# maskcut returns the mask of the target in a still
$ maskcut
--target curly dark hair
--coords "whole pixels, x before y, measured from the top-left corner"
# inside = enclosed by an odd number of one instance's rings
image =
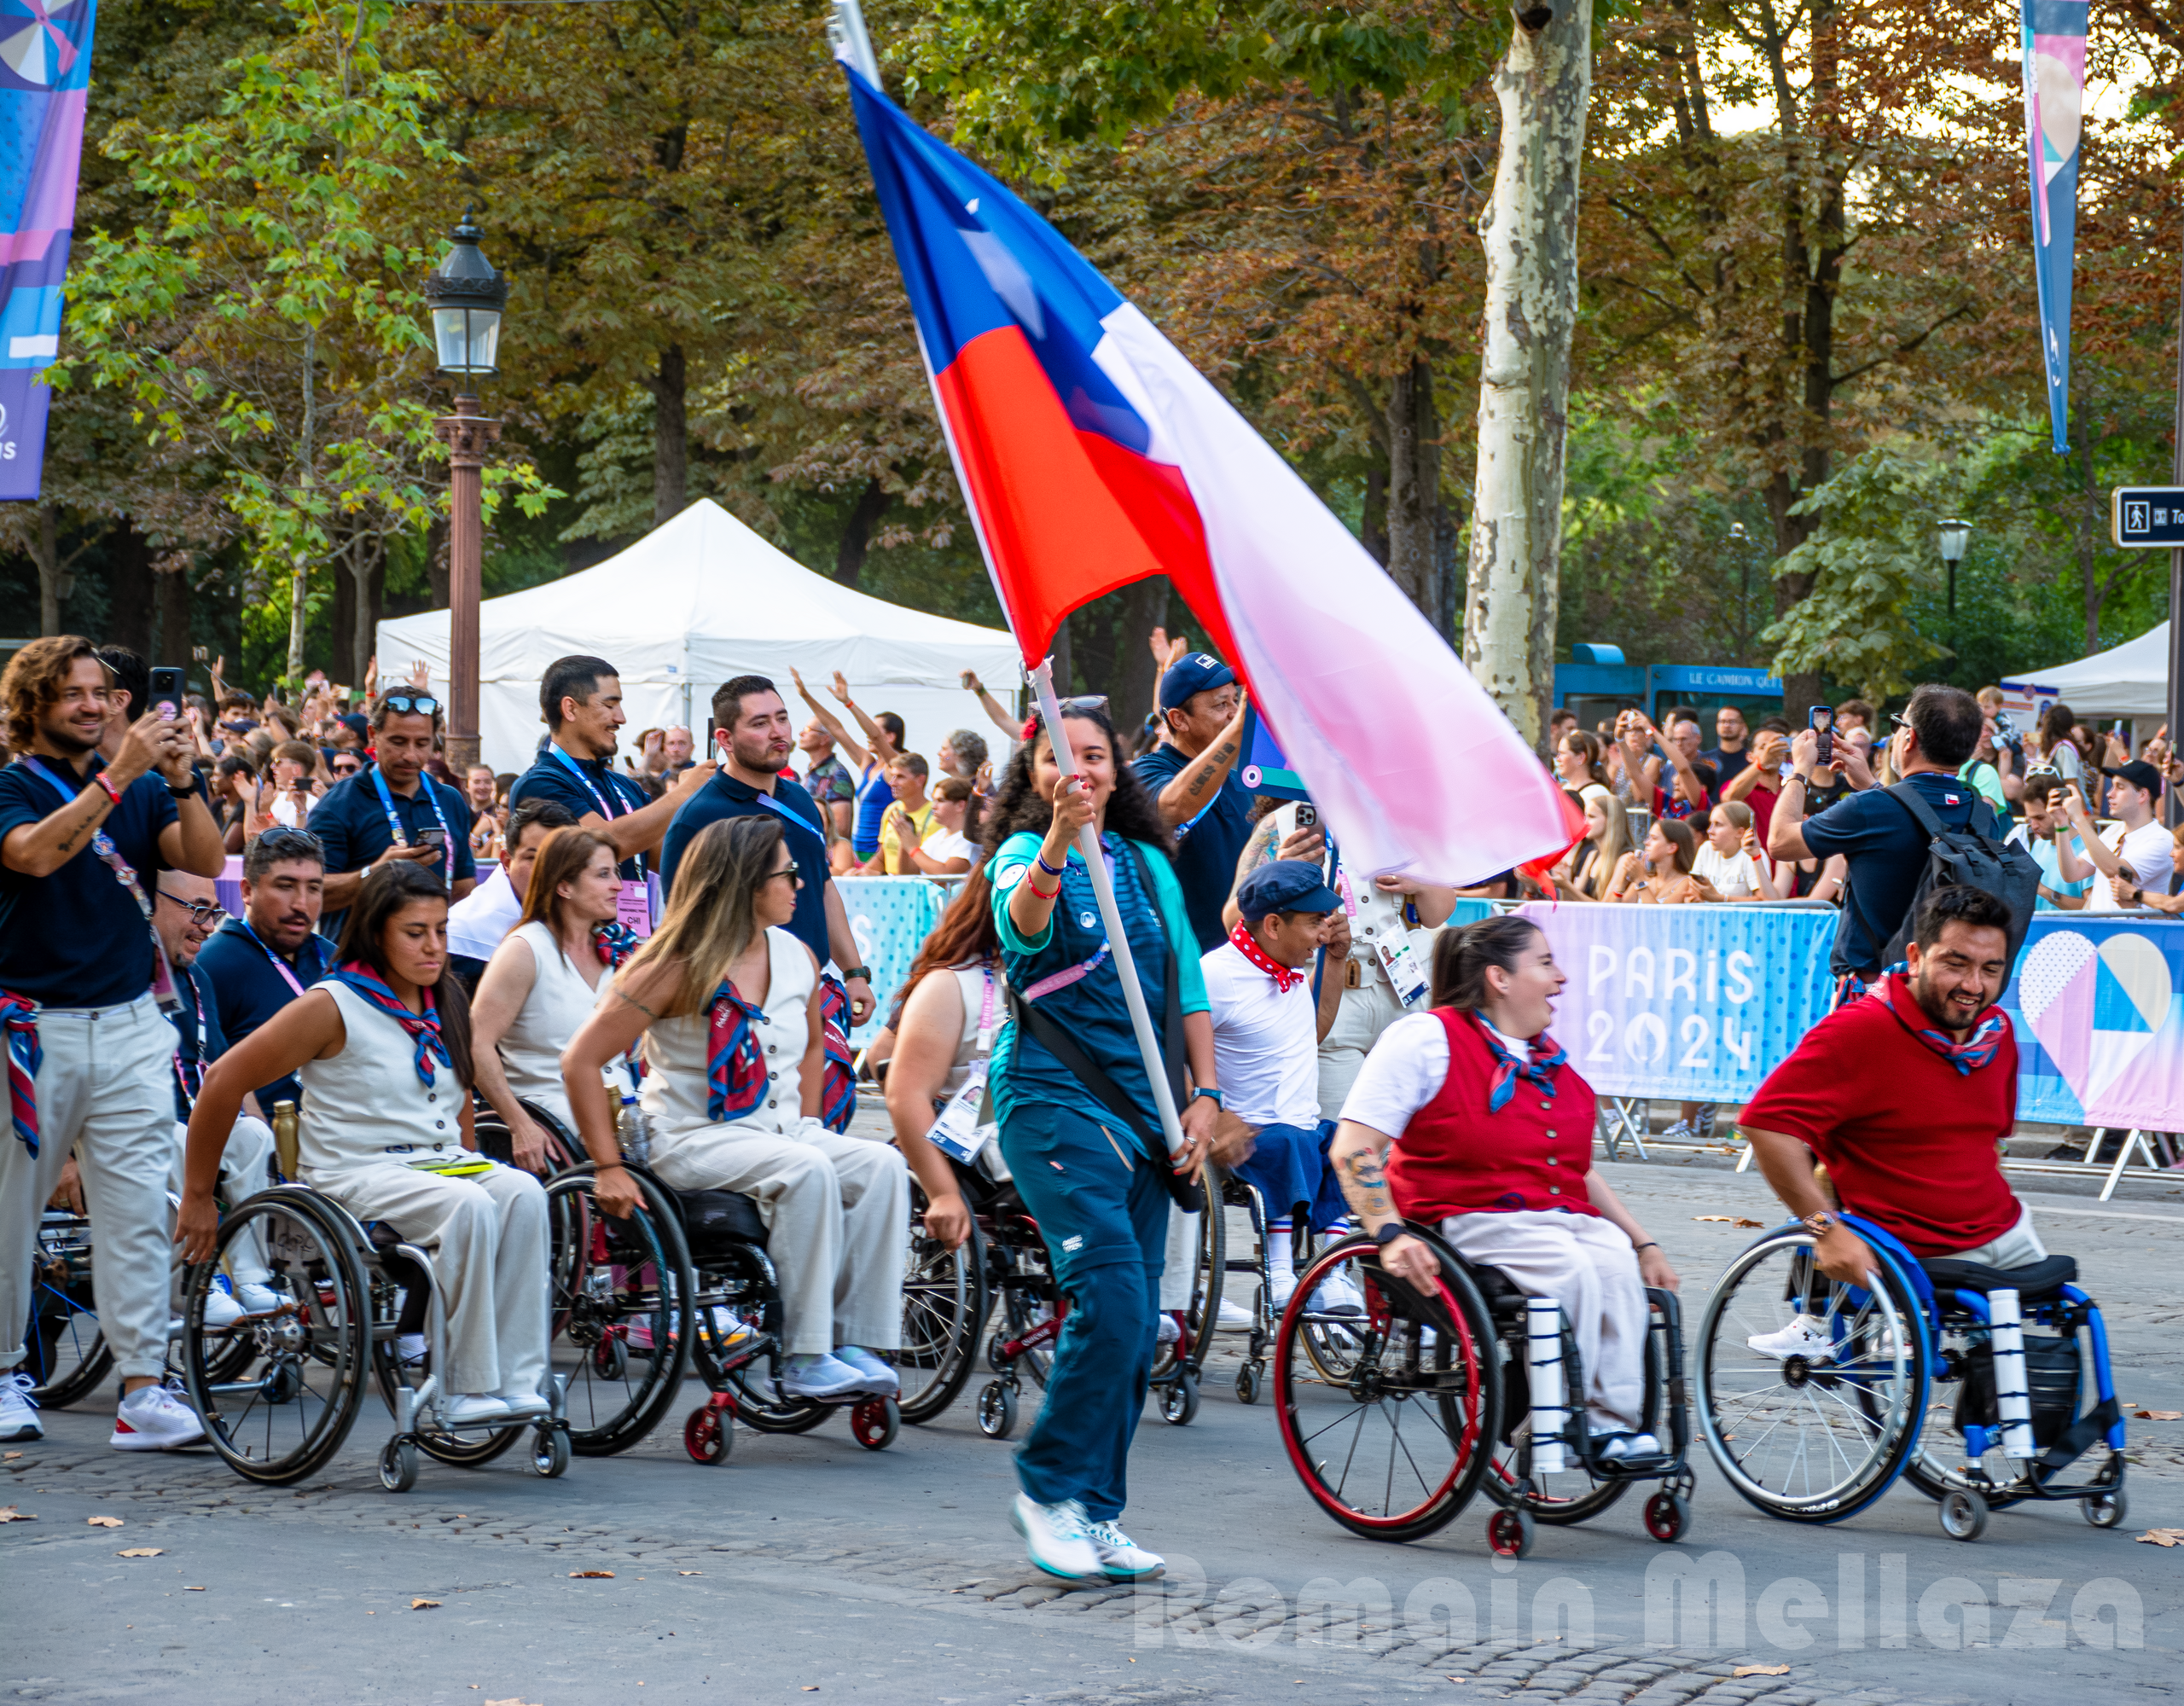
[[[1025,740],[1017,747],[1003,772],[996,799],[982,826],[983,844],[990,854],[998,850],[1011,834],[1027,831],[1043,837],[1052,821],[1052,805],[1037,792],[1032,775],[1033,757],[1044,733],[1040,720],[1035,713]],[[1132,840],[1149,844],[1173,857],[1175,843],[1151,791],[1131,767],[1117,756],[1117,782],[1104,814],[1104,827]],[[1103,708],[1081,704],[1065,711],[1066,720],[1088,722],[1101,728],[1112,752],[1116,751],[1116,728]]]

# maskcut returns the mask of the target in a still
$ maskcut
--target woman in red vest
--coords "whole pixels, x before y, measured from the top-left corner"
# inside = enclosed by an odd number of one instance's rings
[[[1546,1030],[1565,981],[1544,934],[1530,921],[1505,914],[1443,934],[1432,955],[1432,1011],[1404,1017],[1382,1034],[1350,1091],[1329,1156],[1364,1229],[1382,1245],[1382,1268],[1425,1291],[1438,1268],[1427,1245],[1402,1231],[1404,1218],[1438,1223],[1444,1239],[1468,1262],[1496,1268],[1525,1293],[1558,1300],[1585,1371],[1588,1422],[1603,1457],[1653,1454],[1659,1442],[1635,1430],[1642,1414],[1648,1285],[1676,1290],[1679,1280],[1656,1244],[1591,1165],[1594,1094]]]

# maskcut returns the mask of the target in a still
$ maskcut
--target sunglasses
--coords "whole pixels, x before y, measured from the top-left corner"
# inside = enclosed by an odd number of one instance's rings
[[[308,858],[323,862],[323,848],[319,838],[305,831],[287,827],[276,827],[265,830],[254,838],[254,846],[276,856]]]
[[[190,914],[193,924],[201,927],[212,927],[229,916],[224,908],[216,903],[200,904],[189,902],[160,889],[155,891],[158,897],[182,908]]]
[[[338,762],[330,766],[332,772],[339,775],[353,775],[360,773],[362,766],[356,762],[342,763]]]
[[[404,693],[387,693],[381,698],[380,704],[383,710],[406,714],[434,715],[440,710],[440,702],[431,695]]]
[[[799,868],[794,863],[769,873],[764,881],[768,883],[783,878],[787,878],[799,886],[802,885],[802,879]]]

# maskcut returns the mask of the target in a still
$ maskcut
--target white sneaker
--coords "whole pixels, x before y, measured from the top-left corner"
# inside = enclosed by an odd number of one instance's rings
[[[1702,1140],[1701,1134],[1691,1123],[1680,1118],[1653,1140],[1665,1143],[1695,1143]]]
[[[1156,1316],[1157,1332],[1156,1346],[1179,1343],[1182,1337],[1181,1326],[1170,1314],[1164,1312]]]
[[[1802,1312],[1783,1328],[1772,1333],[1747,1336],[1748,1347],[1763,1355],[1782,1358],[1798,1355],[1814,1364],[1833,1361],[1836,1348],[1820,1320]]]
[[[1220,1302],[1217,1314],[1216,1331],[1221,1332],[1249,1332],[1256,1326],[1258,1321],[1252,1313],[1230,1302],[1224,1297]]]
[[[442,1401],[438,1407],[439,1420],[443,1426],[450,1429],[498,1426],[511,1421],[509,1401],[493,1395],[464,1394]]]
[[[867,1377],[855,1367],[830,1354],[792,1355],[785,1361],[779,1384],[785,1397],[826,1401],[845,1399],[867,1390]]]
[[[1069,1581],[1102,1575],[1102,1558],[1090,1535],[1089,1527],[1081,1505],[1074,1499],[1043,1506],[1019,1491],[1011,1504],[1011,1525],[1025,1539],[1030,1562],[1044,1572]]]
[[[228,1288],[247,1316],[258,1316],[278,1313],[287,1305],[288,1298],[265,1283],[252,1280],[233,1282]],[[227,1285],[228,1282],[224,1280],[217,1283]]]
[[[0,1442],[15,1442],[43,1438],[44,1429],[32,1394],[36,1384],[32,1377],[16,1369],[0,1374]]]
[[[836,1360],[849,1366],[864,1378],[866,1391],[874,1397],[893,1397],[900,1393],[900,1380],[896,1370],[867,1350],[853,1345],[839,1346],[834,1354]]]
[[[1597,1445],[1596,1454],[1604,1460],[1653,1456],[1660,1454],[1661,1447],[1658,1438],[1649,1433],[1615,1433]]]
[[[206,1294],[202,1315],[202,1326],[206,1330],[218,1330],[229,1327],[244,1317],[243,1307],[225,1290],[224,1278],[215,1280]],[[183,1323],[180,1318],[172,1318],[170,1326],[170,1338],[177,1337],[183,1330]]]
[[[715,1305],[712,1309],[711,1326],[712,1336],[716,1350],[723,1351],[740,1348],[755,1335],[756,1329],[724,1305]]]
[[[395,1356],[398,1365],[405,1369],[422,1369],[427,1360],[427,1349],[424,1334],[398,1334],[395,1341]]]
[[[1296,1289],[1298,1277],[1293,1268],[1283,1268],[1273,1274],[1267,1286],[1267,1309],[1271,1316],[1279,1318],[1286,1309]]]
[[[1100,1573],[1111,1581],[1130,1581],[1156,1579],[1165,1573],[1165,1559],[1134,1544],[1112,1520],[1088,1523],[1084,1530],[1099,1558]]]
[[[131,1451],[165,1450],[203,1441],[206,1433],[200,1419],[177,1395],[155,1384],[140,1389],[121,1399],[110,1444],[115,1449]]]
[[[1365,1301],[1362,1290],[1346,1271],[1338,1270],[1323,1281],[1311,1301],[1310,1309],[1317,1314],[1362,1314],[1365,1311]]]
[[[550,1414],[551,1405],[544,1396],[535,1392],[515,1394],[491,1394],[494,1401],[502,1406],[509,1422],[533,1420]]]

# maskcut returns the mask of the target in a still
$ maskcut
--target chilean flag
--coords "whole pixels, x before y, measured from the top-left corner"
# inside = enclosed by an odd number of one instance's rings
[[[1028,664],[1038,664],[1066,613],[1105,592],[1165,573],[1248,685],[1252,698],[1330,823],[1350,869],[1466,885],[1565,849],[1583,827],[1565,795],[1442,638],[1349,531],[1191,363],[1041,218],[994,177],[920,128],[845,61],[857,122],[913,310],[938,406],[999,599]]]

